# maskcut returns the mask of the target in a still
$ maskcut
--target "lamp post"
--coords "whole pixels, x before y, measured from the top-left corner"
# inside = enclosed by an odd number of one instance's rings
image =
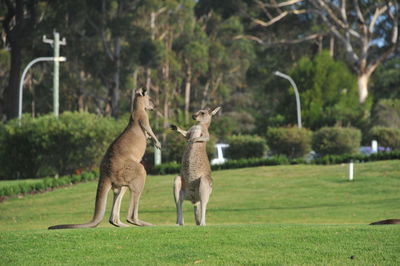
[[[45,61],[63,62],[67,61],[65,57],[40,57],[31,61],[25,68],[22,75],[20,80],[19,91],[19,103],[18,114],[19,124],[21,124],[22,110],[23,89],[23,83],[27,72],[31,66],[38,62]]]
[[[296,98],[297,113],[298,127],[298,128],[302,128],[301,113],[300,98],[299,93],[297,87],[295,83],[291,77],[278,71],[275,71],[274,74],[275,75],[279,76],[288,80],[290,80],[289,81],[294,89]]]

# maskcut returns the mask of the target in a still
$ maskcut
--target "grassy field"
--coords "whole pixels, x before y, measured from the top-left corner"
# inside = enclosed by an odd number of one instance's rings
[[[47,226],[62,223],[82,223],[91,219],[97,183],[91,182],[57,190],[47,193],[11,199],[0,204],[0,265],[31,264],[104,264],[117,263],[126,265],[149,264],[320,264],[340,265],[345,264],[400,265],[400,226],[367,226],[369,222],[389,218],[400,218],[400,161],[382,161],[365,164],[355,164],[354,182],[347,181],[347,165],[321,166],[302,165],[249,168],[214,172],[214,191],[209,202],[206,228],[194,227],[193,209],[187,201],[184,205],[186,227],[175,227],[175,209],[172,196],[172,176],[149,176],[142,196],[139,214],[142,219],[159,226],[147,228],[113,228],[107,222],[112,197],[109,193],[108,210],[102,224],[96,229],[46,231]],[[126,215],[129,196],[122,204],[122,216]]]

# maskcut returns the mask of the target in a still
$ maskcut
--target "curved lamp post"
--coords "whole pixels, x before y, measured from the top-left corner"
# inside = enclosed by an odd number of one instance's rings
[[[275,71],[274,74],[275,75],[279,76],[286,79],[290,82],[294,89],[296,98],[297,112],[298,128],[302,128],[301,113],[300,98],[299,93],[297,87],[295,83],[291,77],[278,71]]]
[[[23,83],[27,72],[31,66],[38,62],[45,61],[53,61],[62,62],[66,61],[66,58],[64,57],[40,57],[31,61],[25,68],[22,75],[20,80],[19,91],[19,103],[18,114],[19,124],[21,124],[22,110],[23,88]]]

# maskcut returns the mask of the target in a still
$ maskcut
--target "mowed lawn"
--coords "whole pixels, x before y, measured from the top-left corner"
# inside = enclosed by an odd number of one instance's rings
[[[193,209],[189,201],[184,204],[185,227],[175,227],[175,208],[172,195],[172,183],[174,176],[149,176],[141,200],[139,214],[141,219],[156,224],[156,227],[140,228],[112,228],[108,221],[112,196],[110,191],[106,215],[99,228],[91,229],[47,231],[48,226],[63,223],[84,223],[92,218],[97,182],[91,182],[56,190],[52,192],[10,199],[0,204],[0,265],[31,264],[107,264],[116,263],[125,265],[150,264],[326,264],[332,265],[355,264],[400,265],[400,225],[388,226],[368,226],[370,222],[390,218],[400,218],[400,160],[367,163],[357,163],[354,167],[354,179],[351,183],[347,179],[348,165],[325,166],[305,165],[262,167],[220,171],[213,172],[214,188],[207,211],[207,228],[194,227]],[[128,193],[123,203],[121,216],[125,218],[129,197]]]

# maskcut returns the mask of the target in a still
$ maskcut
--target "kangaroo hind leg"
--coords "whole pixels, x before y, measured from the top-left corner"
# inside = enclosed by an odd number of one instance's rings
[[[183,180],[181,176],[176,176],[174,180],[173,189],[173,193],[175,201],[176,207],[176,214],[177,216],[176,225],[180,225],[180,226],[184,225],[183,212],[182,206],[183,204],[184,198],[185,194],[184,196]]]
[[[142,164],[133,161],[130,171],[129,175],[131,176],[131,180],[129,186],[131,193],[131,199],[130,206],[128,211],[127,222],[128,222],[134,225],[141,226],[153,226],[153,224],[140,220],[138,212],[139,206],[140,197],[142,192],[144,188],[146,176],[146,172]]]
[[[200,207],[201,211],[200,222],[199,226],[205,226],[206,224],[206,208],[212,191],[212,187],[211,183],[208,179],[202,178],[201,177],[199,190],[200,198]],[[197,218],[196,221],[197,223]]]
[[[113,204],[109,221],[112,225],[119,227],[127,227],[129,226],[125,224],[120,221],[120,211],[121,201],[127,189],[127,187],[119,187],[117,188],[113,188],[114,193],[114,197]]]

